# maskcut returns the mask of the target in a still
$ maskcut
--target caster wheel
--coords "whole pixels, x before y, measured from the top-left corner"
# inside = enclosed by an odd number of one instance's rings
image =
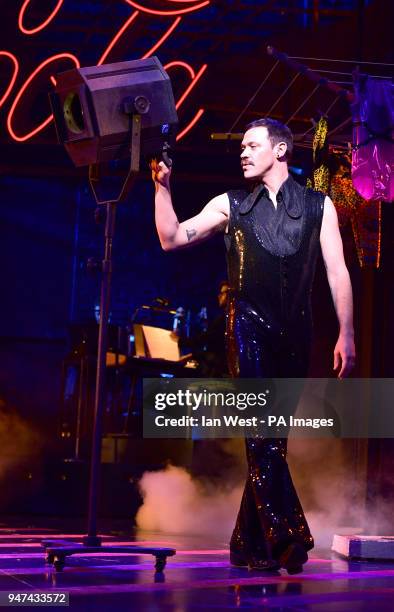
[[[156,559],[155,568],[156,572],[162,572],[164,569],[166,565],[166,557],[156,557]]]
[[[65,562],[64,558],[55,557],[53,563],[55,570],[59,572],[62,571],[65,566]]]

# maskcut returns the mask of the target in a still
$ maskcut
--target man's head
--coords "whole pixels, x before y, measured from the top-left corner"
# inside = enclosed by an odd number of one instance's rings
[[[268,118],[264,118],[252,122],[247,125],[241,146],[241,163],[245,178],[253,180],[263,178],[267,173],[278,165],[286,164],[291,155],[293,147],[293,137],[289,128],[280,122],[276,120]]]

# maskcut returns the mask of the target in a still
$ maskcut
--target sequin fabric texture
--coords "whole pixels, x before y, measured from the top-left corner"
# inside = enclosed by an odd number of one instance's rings
[[[297,224],[302,216],[302,232],[292,254],[286,255],[271,252],[259,225],[264,216],[254,214],[254,207],[260,204],[261,185],[249,194],[244,191],[228,192],[230,203],[230,218],[229,231],[225,238],[231,294],[227,320],[227,339],[230,375],[245,378],[302,378],[307,375],[312,327],[310,300],[323,213],[324,195],[302,187],[289,176],[283,195],[292,219]],[[248,466],[248,475],[236,523],[229,547],[241,561],[250,562],[278,559],[287,546],[294,542],[301,543],[307,551],[313,547],[313,540],[291,478],[286,460],[287,440],[256,437],[245,440]],[[295,411],[299,397],[292,397],[291,404],[285,407],[288,414]],[[291,216],[295,209],[301,213]]]

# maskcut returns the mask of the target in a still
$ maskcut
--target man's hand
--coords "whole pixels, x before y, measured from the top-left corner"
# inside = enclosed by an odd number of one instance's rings
[[[352,291],[349,273],[344,260],[342,240],[339,229],[336,209],[330,198],[326,196],[324,204],[324,209],[320,240],[324,262],[327,272],[328,280],[339,324],[340,334],[334,350],[334,359],[333,370],[339,370],[338,378],[343,378],[349,375],[354,366],[355,360],[355,351],[353,327],[353,308]]]
[[[165,187],[169,190],[170,188],[170,183],[171,169],[166,166],[163,161],[158,163],[156,158],[150,161],[150,166],[152,173],[152,178],[154,182],[157,190],[159,184]]]
[[[334,362],[333,369],[336,370],[339,368],[338,378],[344,378],[348,376],[355,364],[355,347],[353,335],[346,335],[340,334],[334,350]]]

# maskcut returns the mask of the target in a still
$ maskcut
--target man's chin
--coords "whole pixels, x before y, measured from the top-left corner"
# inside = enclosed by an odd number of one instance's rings
[[[257,176],[257,174],[251,170],[245,170],[243,171],[244,179],[246,180],[248,180],[253,181],[251,180],[256,180]]]

